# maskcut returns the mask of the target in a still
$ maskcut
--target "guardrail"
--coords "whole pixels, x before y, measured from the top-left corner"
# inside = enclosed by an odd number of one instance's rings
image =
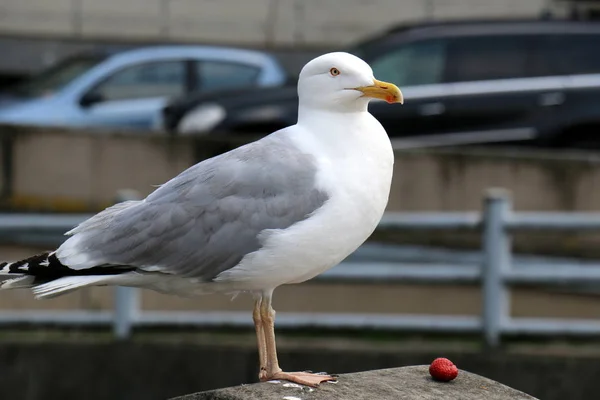
[[[568,263],[550,268],[544,264],[515,268],[511,261],[511,232],[518,230],[600,231],[600,213],[524,212],[512,212],[509,193],[502,189],[490,189],[485,196],[483,212],[413,213],[386,213],[378,229],[413,230],[468,230],[481,232],[483,261],[480,266],[443,264],[424,265],[390,262],[345,262],[314,279],[323,282],[344,282],[461,283],[470,284],[481,283],[483,296],[481,316],[394,315],[372,314],[278,313],[277,327],[366,328],[433,332],[482,333],[485,343],[492,347],[500,345],[502,335],[530,334],[541,335],[600,335],[600,320],[585,320],[537,318],[514,318],[510,316],[510,286],[522,284],[547,285],[567,285],[600,283],[600,265],[584,266]],[[114,312],[54,311],[0,312],[0,325],[17,324],[96,325],[111,325],[117,338],[128,338],[135,326],[175,326],[190,325],[213,326],[252,326],[251,312],[161,312],[140,310],[138,299],[138,290],[119,286],[115,291]],[[17,234],[29,231],[55,233],[66,231],[89,216],[21,215],[0,215],[0,234]]]

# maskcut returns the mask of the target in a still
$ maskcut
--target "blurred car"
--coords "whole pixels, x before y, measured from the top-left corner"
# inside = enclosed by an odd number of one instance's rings
[[[600,24],[580,21],[526,20],[496,21],[462,21],[426,24],[397,28],[346,50],[361,57],[371,65],[377,78],[396,83],[404,92],[405,104],[401,107],[386,107],[380,102],[371,102],[370,111],[383,125],[391,137],[406,138],[425,145],[514,141],[551,145],[562,145],[597,138],[600,122]],[[298,103],[295,84],[281,88],[229,91],[216,94],[194,95],[174,100],[163,110],[166,128],[176,132],[239,132],[266,133],[296,123]]]
[[[172,45],[82,54],[67,59],[33,77],[0,97],[0,123],[54,126],[85,127],[112,127],[138,129],[150,129],[159,123],[162,108],[170,98],[188,93],[244,86],[265,86],[282,85],[286,79],[285,71],[274,57],[264,52],[224,47],[181,45]]]

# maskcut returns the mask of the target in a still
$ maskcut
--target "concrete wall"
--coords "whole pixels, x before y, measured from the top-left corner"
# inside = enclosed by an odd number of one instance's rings
[[[145,196],[153,190],[153,185],[161,184],[197,161],[204,154],[212,154],[224,145],[220,142],[182,138],[172,138],[160,135],[88,132],[26,128],[0,127],[6,154],[12,154],[12,160],[0,160],[0,187],[5,194],[4,203],[17,209],[38,210],[42,209],[73,211],[99,210],[113,201],[117,190],[127,188],[135,189]],[[600,155],[564,151],[542,152],[520,149],[460,149],[430,150],[397,151],[394,177],[388,211],[445,211],[478,210],[481,206],[483,193],[488,187],[501,186],[512,191],[516,210],[598,210],[600,206]]]
[[[116,192],[124,187],[138,190],[147,195],[155,185],[161,184],[194,163],[194,143],[188,140],[171,141],[169,137],[119,134],[106,135],[90,133],[44,130],[44,134],[39,134],[39,130],[13,129],[14,139],[4,146],[10,146],[13,159],[9,167],[12,182],[10,190],[11,195],[3,200],[14,207],[25,209],[79,211],[103,208],[112,203]]]
[[[473,17],[536,16],[545,8],[546,0],[288,0],[102,0],[3,0],[0,6],[0,31],[9,34],[40,35],[64,35],[78,38],[97,37],[191,40],[195,41],[236,44],[301,46],[310,45],[342,45],[400,22],[427,19],[469,18]]]
[[[464,149],[397,151],[393,185],[388,209],[395,211],[460,211],[477,210],[481,208],[481,196],[487,188],[494,187],[508,188],[513,193],[514,209],[522,211],[598,211],[600,207],[600,155],[596,153],[589,153],[561,150],[549,151],[491,148],[493,149]]]

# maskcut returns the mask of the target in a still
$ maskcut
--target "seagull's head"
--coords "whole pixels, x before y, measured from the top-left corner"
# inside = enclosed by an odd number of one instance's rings
[[[385,100],[389,103],[403,103],[403,95],[397,86],[391,83],[376,80],[370,66],[360,58],[345,52],[335,52],[322,55],[308,62],[300,72],[298,83],[298,93],[300,105],[341,112],[363,111],[367,109],[368,102],[373,99]]]

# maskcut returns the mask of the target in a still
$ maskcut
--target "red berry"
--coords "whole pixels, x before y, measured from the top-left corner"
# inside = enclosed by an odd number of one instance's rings
[[[446,382],[450,381],[456,378],[458,374],[458,369],[449,359],[445,358],[437,358],[431,363],[429,368],[429,372],[433,379]]]

